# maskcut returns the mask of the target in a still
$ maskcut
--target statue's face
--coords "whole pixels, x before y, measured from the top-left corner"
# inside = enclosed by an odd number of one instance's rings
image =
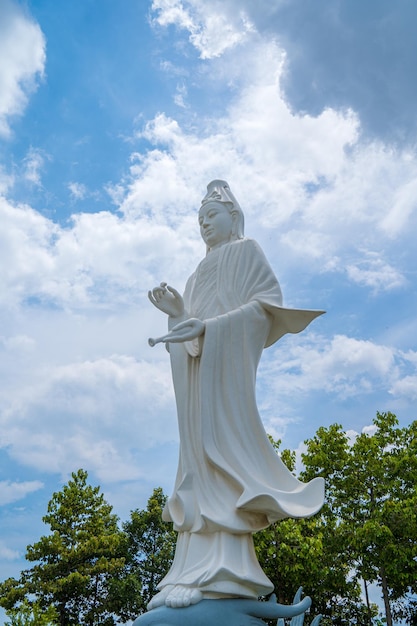
[[[210,202],[200,208],[199,215],[200,232],[204,241],[210,249],[218,247],[229,241],[231,237],[235,218],[223,204],[219,202]]]

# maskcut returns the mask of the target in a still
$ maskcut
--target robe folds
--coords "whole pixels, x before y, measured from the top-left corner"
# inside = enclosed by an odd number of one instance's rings
[[[256,371],[263,349],[271,345],[287,332],[300,332],[322,312],[282,308],[282,296],[278,282],[258,244],[250,239],[241,239],[212,250],[201,262],[187,283],[184,295],[185,317],[195,317],[205,322],[205,336],[194,341],[169,345],[178,416],[180,447],[178,470],[173,493],[167,502],[163,515],[164,521],[172,521],[179,534],[174,562],[170,571],[159,586],[182,584],[198,587],[209,598],[213,594],[253,597],[271,592],[272,587],[256,560],[251,534],[285,517],[299,518],[311,516],[322,507],[324,495],[324,481],[318,478],[306,483],[299,482],[283,463],[268,440],[257,409],[255,393]]]

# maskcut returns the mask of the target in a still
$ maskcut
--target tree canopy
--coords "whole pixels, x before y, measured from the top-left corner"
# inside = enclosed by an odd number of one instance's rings
[[[5,626],[56,626],[58,617],[55,607],[51,606],[43,610],[37,602],[30,603],[26,599],[16,608],[9,609],[6,613],[10,621],[5,622]]]
[[[324,509],[312,518],[302,519],[285,519],[254,535],[255,548],[261,566],[274,585],[275,591],[281,603],[290,604],[298,587],[302,586],[304,593],[312,598],[314,614],[322,614],[321,626],[343,625],[353,623],[360,625],[370,624],[369,619],[377,616],[377,607],[373,605],[368,608],[362,600],[360,588],[355,578],[351,578],[350,566],[346,559],[346,555],[339,550],[339,528],[337,518]],[[284,449],[280,452],[282,460],[286,463],[290,470],[294,472],[296,460],[294,453]],[[272,442],[279,453],[280,441],[273,442]]]
[[[176,538],[176,534],[172,529],[172,524],[162,522],[162,511],[167,499],[161,488],[156,488],[148,501],[146,509],[142,510],[137,509],[131,512],[130,520],[123,524],[123,528],[127,536],[129,557],[127,570],[131,575],[135,575],[141,582],[141,598],[142,602],[141,611],[145,610],[149,601],[157,592],[157,586],[168,571],[174,557]]]
[[[353,574],[354,579],[362,579],[366,591],[370,582],[380,587],[384,605],[387,626],[392,626],[394,620],[406,618],[411,625],[417,616],[412,598],[417,592],[417,421],[401,429],[395,414],[388,413],[377,413],[372,428],[360,434],[351,441],[340,425],[335,424],[327,428],[320,428],[313,439],[306,442],[307,452],[302,456],[305,469],[300,478],[307,480],[319,475],[326,479],[327,491],[326,505],[322,514],[326,520],[337,520],[338,549]]]
[[[50,526],[51,533],[27,548],[26,559],[34,564],[31,568],[23,571],[19,580],[7,579],[0,587],[1,606],[10,610],[26,598],[34,598],[45,611],[52,604],[55,608],[58,616],[57,621],[60,626],[76,626],[100,624],[112,625],[116,622],[113,615],[115,602],[110,593],[112,579],[124,571],[126,549],[125,536],[118,527],[117,518],[112,512],[112,507],[105,500],[99,488],[87,484],[87,472],[81,469],[72,474],[72,478],[61,491],[53,494],[43,521]]]

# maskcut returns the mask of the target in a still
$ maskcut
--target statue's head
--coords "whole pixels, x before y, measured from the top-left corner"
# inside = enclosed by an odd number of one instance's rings
[[[242,239],[244,235],[244,216],[241,208],[239,204],[231,191],[227,182],[223,180],[212,180],[207,187],[207,192],[202,201],[200,211],[200,215],[205,212],[211,207],[219,207],[223,210],[227,210],[231,217],[232,221],[230,237],[230,241]]]

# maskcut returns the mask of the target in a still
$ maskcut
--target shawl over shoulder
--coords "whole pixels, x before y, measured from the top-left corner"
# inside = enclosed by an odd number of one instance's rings
[[[282,306],[282,293],[278,282],[263,252],[257,243],[251,239],[242,239],[225,246],[221,250],[222,254],[219,260],[220,272],[230,277],[230,288],[223,293],[224,286],[220,278],[218,282],[218,289],[222,289],[222,298],[226,310],[233,309],[238,301],[242,305],[250,301],[257,301],[272,317],[271,327],[265,343],[265,348],[270,346],[287,333],[298,333],[305,329],[311,321],[325,312],[318,310],[298,309],[286,308]]]

